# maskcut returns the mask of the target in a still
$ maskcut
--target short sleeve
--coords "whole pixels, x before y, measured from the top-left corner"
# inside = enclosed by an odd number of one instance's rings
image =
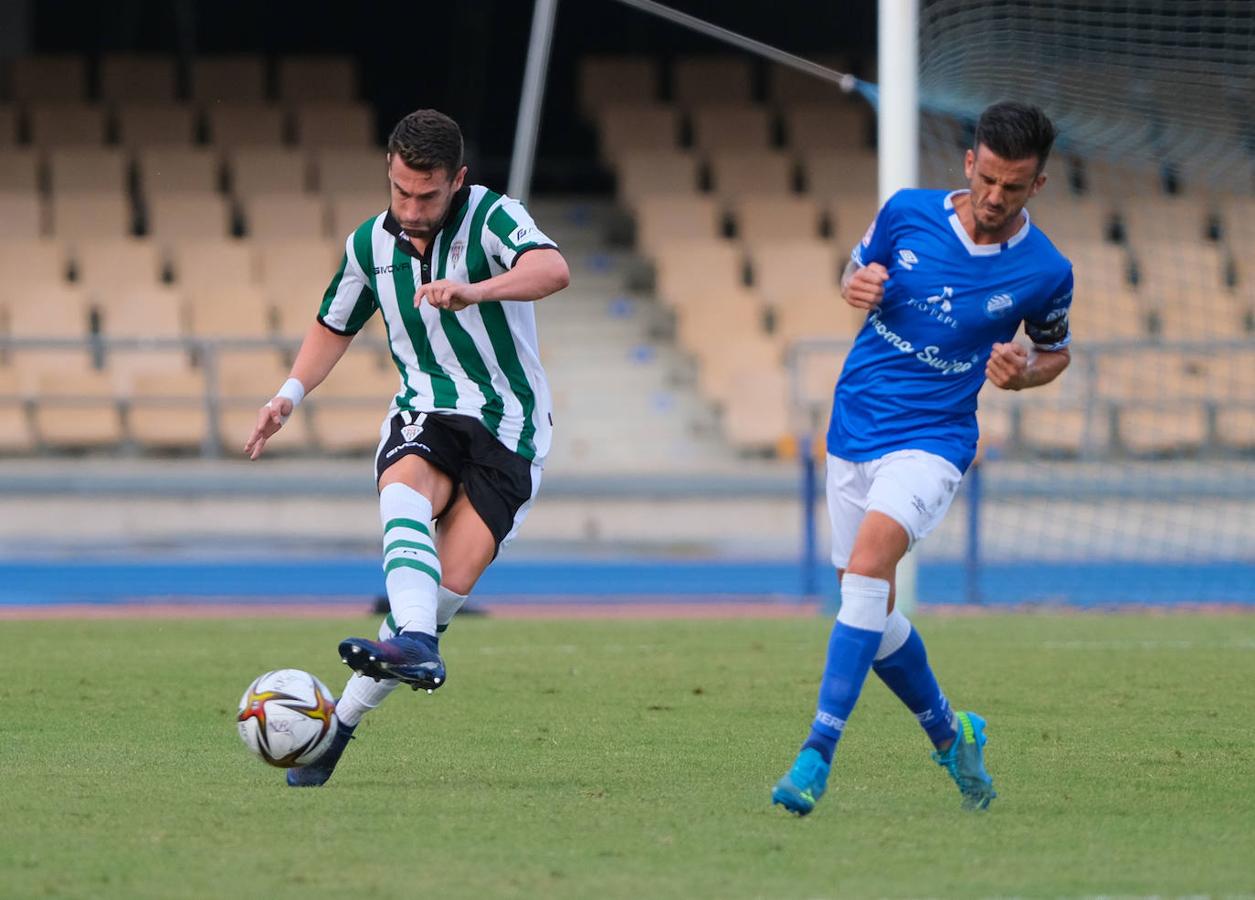
[[[496,259],[504,269],[510,270],[522,255],[531,250],[544,248],[557,249],[557,244],[539,229],[521,202],[505,196],[488,215],[482,239],[486,255],[491,259]]]
[[[893,227],[896,220],[898,195],[894,194],[883,206],[874,220],[868,227],[861,240],[851,251],[851,260],[861,267],[876,263],[888,267],[892,261],[893,241]]]
[[[1069,316],[1073,295],[1073,273],[1069,265],[1065,278],[1047,295],[1047,300],[1036,312],[1025,319],[1025,332],[1038,350],[1047,351],[1054,351],[1062,349],[1071,343]]]
[[[325,293],[317,318],[322,325],[335,333],[347,336],[357,334],[378,308],[377,298],[370,281],[357,257],[356,233],[346,241],[346,248],[338,268]]]

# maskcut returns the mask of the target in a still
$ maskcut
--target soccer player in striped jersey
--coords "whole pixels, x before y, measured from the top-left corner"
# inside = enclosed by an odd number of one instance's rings
[[[986,379],[1000,389],[1019,390],[1047,384],[1062,373],[1070,361],[1068,313],[1073,295],[1072,265],[1031,222],[1024,206],[1046,183],[1043,171],[1055,137],[1055,127],[1039,108],[1004,102],[984,110],[965,158],[966,191],[902,190],[889,199],[853,253],[841,285],[846,302],[869,313],[838,379],[828,439],[827,492],[832,534],[832,560],[841,578],[841,607],[832,631],[815,716],[793,768],[773,787],[772,801],[801,816],[809,813],[824,792],[836,749],[869,671],[874,671],[914,714],[935,747],[933,758],[956,782],[966,809],[985,809],[996,795],[984,763],[985,721],[973,713],[953,711],[930,666],[922,638],[892,602],[897,562],[940,523],[977,452],[977,396]],[[1032,350],[1014,341],[1022,322]]]
[[[434,110],[419,110],[401,119],[388,140],[387,161],[391,198],[389,209],[363,223],[346,239],[344,255],[283,387],[261,410],[244,450],[255,460],[304,396],[325,379],[357,333],[377,311],[383,318],[401,384],[382,427],[375,464],[383,532],[383,559],[390,610],[377,639],[348,638],[338,646],[342,658],[354,671],[336,705],[341,726],[331,750],[313,764],[288,771],[288,784],[312,787],[326,783],[360,719],[401,683],[433,691],[447,678],[437,641],[487,566],[518,531],[536,496],[552,430],[549,391],[539,356],[533,303],[568,286],[569,268],[553,241],[540,231],[520,202],[465,181],[462,134],[454,120]]]

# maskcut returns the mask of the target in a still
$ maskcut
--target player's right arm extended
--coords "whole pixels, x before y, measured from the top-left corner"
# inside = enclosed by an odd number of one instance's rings
[[[878,307],[884,296],[884,284],[889,278],[887,269],[879,263],[874,262],[866,266],[861,266],[851,259],[841,279],[841,294],[848,303],[857,309],[870,310]]]
[[[306,393],[310,392],[324,380],[348,348],[354,336],[335,333],[315,320],[309,327],[287,380],[276,396],[260,408],[256,425],[244,446],[244,451],[252,459],[257,459],[261,454],[268,439],[279,430]]]

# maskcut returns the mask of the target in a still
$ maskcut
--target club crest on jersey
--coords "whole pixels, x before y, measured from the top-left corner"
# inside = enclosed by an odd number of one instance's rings
[[[913,270],[914,266],[918,264],[919,260],[915,253],[908,249],[903,249],[898,252],[899,263],[902,267],[908,270]]]
[[[991,319],[1001,319],[1014,306],[1015,298],[1011,292],[998,292],[988,297],[985,301],[983,308],[987,317]]]
[[[456,266],[464,253],[465,247],[465,242],[461,240],[455,240],[450,247],[450,252],[449,256],[451,265]]]

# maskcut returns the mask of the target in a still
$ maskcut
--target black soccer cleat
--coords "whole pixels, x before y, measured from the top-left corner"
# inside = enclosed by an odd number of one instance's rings
[[[356,672],[376,680],[395,679],[410,685],[415,690],[424,689],[431,692],[443,685],[446,679],[445,665],[438,651],[438,638],[421,632],[403,632],[385,641],[376,641],[360,638],[347,638],[339,644],[339,651],[343,662]]]
[[[288,769],[286,775],[287,785],[294,787],[310,787],[323,785],[330,779],[340,758],[353,735],[355,728],[339,722],[337,732],[327,750],[314,761],[304,766]]]

